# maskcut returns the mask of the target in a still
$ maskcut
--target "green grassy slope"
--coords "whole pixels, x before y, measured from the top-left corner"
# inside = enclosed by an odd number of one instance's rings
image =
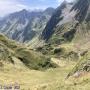
[[[19,61],[16,62],[22,62],[23,64],[24,65],[29,68],[31,69],[35,69],[37,70],[40,69],[38,70],[47,69],[50,67],[56,67],[56,65],[54,63],[50,61],[50,59],[46,57],[41,54],[35,52],[31,50],[28,50],[25,46],[15,42],[16,41],[12,41],[2,35],[0,35],[0,59],[3,63],[4,60],[5,63],[8,62],[13,64],[14,66],[16,61],[14,60],[15,58]]]

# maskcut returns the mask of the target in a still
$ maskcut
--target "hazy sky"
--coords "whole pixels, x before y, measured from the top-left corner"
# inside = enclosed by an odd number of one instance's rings
[[[10,13],[24,9],[32,9],[30,10],[35,9],[44,9],[48,7],[53,7],[55,8],[62,3],[60,2],[63,2],[63,0],[0,0],[0,17],[1,17],[9,13]],[[66,0],[70,2],[71,1],[73,0]]]

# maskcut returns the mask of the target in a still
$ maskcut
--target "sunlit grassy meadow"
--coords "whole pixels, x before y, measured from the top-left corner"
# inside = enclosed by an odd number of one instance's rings
[[[59,64],[59,67],[54,69],[52,69],[52,68],[45,71],[42,71],[30,70],[26,68],[24,69],[20,68],[22,69],[19,68],[18,70],[17,68],[11,69],[9,69],[13,67],[12,66],[11,64],[7,65],[6,66],[8,67],[3,67],[2,69],[0,72],[0,84],[5,85],[14,84],[16,81],[19,85],[20,83],[20,90],[89,90],[90,86],[90,75],[88,72],[85,76],[76,78],[75,77],[71,77],[68,79],[66,79],[66,77],[68,74],[76,64],[76,62],[68,61],[69,62],[65,61],[62,61],[62,60],[59,62],[60,61],[54,58],[51,60],[55,61],[54,60],[56,61],[54,62]],[[6,69],[3,70],[3,68],[8,68]]]

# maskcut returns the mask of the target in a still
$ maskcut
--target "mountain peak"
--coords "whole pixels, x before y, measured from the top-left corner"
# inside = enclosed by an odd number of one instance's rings
[[[18,12],[24,14],[30,13],[29,12],[29,11],[25,9],[22,10]]]
[[[66,8],[66,6],[70,3],[68,2],[65,0],[64,0],[58,8],[58,9],[62,9]]]
[[[25,13],[26,12],[28,12],[28,10],[24,9],[22,10],[20,11]]]
[[[64,0],[63,3],[68,3],[66,2],[68,1]]]
[[[55,9],[51,7],[50,7],[46,9],[45,9],[44,13],[51,15],[54,11]]]

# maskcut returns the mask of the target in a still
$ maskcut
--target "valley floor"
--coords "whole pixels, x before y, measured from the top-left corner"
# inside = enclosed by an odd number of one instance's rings
[[[20,90],[90,90],[90,74],[88,74],[82,77],[76,78],[73,77],[66,80],[67,79],[65,79],[67,75],[74,66],[76,63],[77,62],[65,61],[60,61],[59,63],[59,60],[52,58],[53,62],[55,59],[55,62],[59,64],[60,67],[58,68],[53,69],[49,69],[45,71],[41,71],[29,70],[23,71],[25,70],[10,70],[0,71],[0,85],[5,85],[14,84],[15,82],[19,84],[20,84]]]

